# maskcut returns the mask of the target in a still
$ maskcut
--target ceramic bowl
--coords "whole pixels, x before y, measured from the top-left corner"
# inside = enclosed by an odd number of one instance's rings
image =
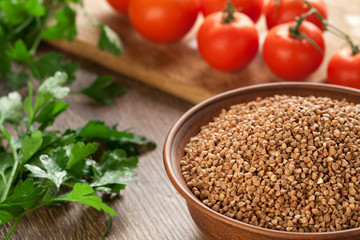
[[[354,89],[332,85],[312,83],[273,83],[252,86],[233,90],[220,94],[205,101],[195,106],[188,111],[174,124],[167,137],[164,146],[163,155],[165,168],[169,178],[176,189],[187,202],[188,209],[197,227],[207,239],[215,239],[224,240],[229,239],[252,240],[275,240],[286,239],[291,240],[300,239],[304,239],[308,240],[313,239],[336,239],[338,240],[349,239],[353,240],[360,239],[360,228],[355,228],[347,230],[319,233],[297,233],[272,230],[255,226],[230,218],[215,211],[203,204],[192,192],[187,186],[185,181],[182,176],[179,163],[184,155],[184,147],[188,143],[190,138],[196,135],[200,131],[200,127],[213,120],[213,117],[218,116],[222,109],[227,109],[232,105],[247,102],[254,100],[258,97],[262,98],[279,94],[306,96],[310,95],[328,97],[341,100],[345,98],[351,102],[360,103],[360,91]]]

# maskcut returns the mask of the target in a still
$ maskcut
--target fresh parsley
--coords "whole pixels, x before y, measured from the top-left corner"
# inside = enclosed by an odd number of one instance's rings
[[[93,99],[94,99],[100,103],[107,105],[114,104],[114,100],[111,98],[121,95],[126,91],[126,87],[122,86],[119,85],[115,83],[111,83],[112,79],[110,76],[101,76],[103,77],[98,77],[90,86],[78,92],[88,96]]]
[[[37,52],[39,44],[42,39],[65,39],[68,41],[73,41],[77,35],[76,20],[77,11],[85,11],[90,20],[100,31],[98,46],[101,50],[107,51],[116,55],[120,55],[122,51],[122,47],[121,42],[116,33],[107,26],[98,22],[86,11],[81,0],[0,0],[0,78],[7,80],[7,86],[13,89],[23,86],[30,79],[30,75],[41,82],[46,78],[53,75],[58,71],[66,72],[68,76],[66,84],[71,84],[75,79],[75,73],[80,65],[69,60],[64,60],[61,54],[50,52],[42,56],[38,56]],[[101,83],[105,81],[109,82],[112,78],[104,77],[95,80],[91,86],[79,92],[103,104],[114,104],[112,98],[120,95],[124,92],[125,88],[115,83],[106,85]],[[98,87],[97,92],[91,89],[95,86]]]
[[[115,211],[112,209],[97,196],[96,192],[119,193],[127,184],[138,180],[134,171],[137,166],[138,160],[137,155],[145,149],[152,149],[156,145],[150,140],[144,137],[134,135],[127,131],[118,131],[115,126],[108,126],[100,121],[92,121],[78,129],[69,129],[62,133],[58,131],[50,131],[46,128],[51,126],[59,114],[67,110],[68,104],[61,100],[68,95],[70,91],[68,87],[64,86],[68,80],[65,72],[57,72],[52,76],[45,80],[35,92],[31,83],[28,84],[28,95],[22,103],[19,92],[13,92],[0,98],[0,137],[5,144],[0,149],[0,225],[13,221],[13,226],[5,239],[8,239],[13,232],[23,216],[41,207],[67,201],[75,202],[101,210],[110,215],[116,215]],[[10,134],[10,128],[16,130],[14,134]]]

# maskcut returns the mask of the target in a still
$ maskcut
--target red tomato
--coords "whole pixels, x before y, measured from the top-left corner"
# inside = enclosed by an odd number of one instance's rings
[[[234,21],[230,23],[222,23],[223,12],[217,12],[206,17],[197,34],[198,49],[203,58],[213,67],[219,70],[226,71],[237,71],[249,64],[256,54],[258,49],[258,33],[252,20],[244,14],[237,12],[234,13]]]
[[[254,22],[257,22],[261,15],[263,6],[263,0],[231,0],[231,1],[234,5],[240,12],[244,13],[250,17]],[[202,7],[201,9],[204,15],[206,16],[210,14],[215,12],[222,11],[226,8],[226,4],[227,0],[202,0]]]
[[[336,53],[332,56],[329,62],[327,71],[328,79],[328,83],[346,86],[360,89],[360,52],[354,55],[353,56],[352,52],[350,48],[344,48]]]
[[[113,8],[118,12],[123,14],[127,14],[128,12],[128,8],[130,0],[107,0],[107,1],[111,6]]]
[[[325,49],[325,45],[321,30],[315,25],[305,20],[300,27],[299,32],[304,33],[310,38],[322,49],[323,53],[322,53],[317,49],[308,41],[304,38],[296,38],[292,36],[289,31],[289,26],[296,26],[295,22],[286,23],[276,26],[269,31],[264,43],[263,50],[263,56],[264,60],[273,73],[286,80],[297,81],[305,79],[319,67],[323,61]]]
[[[197,18],[200,4],[198,0],[130,0],[129,13],[130,20],[135,29],[145,38],[154,42],[167,43],[175,42],[181,39],[193,26]]]
[[[292,21],[294,21],[295,17],[299,16],[310,10],[307,5],[301,0],[269,0],[268,4],[265,7],[265,13],[268,29],[272,28],[273,26]],[[327,20],[327,11],[325,3],[323,0],[309,0],[309,3]],[[306,18],[306,20],[313,23],[318,26],[322,30],[324,30],[324,27],[322,23],[315,14],[313,14]],[[276,1],[280,1],[278,5],[276,5]]]

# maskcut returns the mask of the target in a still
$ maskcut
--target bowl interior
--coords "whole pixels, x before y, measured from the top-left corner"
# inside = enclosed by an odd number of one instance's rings
[[[185,181],[182,176],[179,162],[181,161],[184,155],[184,146],[188,143],[190,138],[194,136],[200,131],[200,127],[213,120],[215,116],[219,115],[222,109],[227,109],[232,105],[251,101],[259,97],[263,98],[275,95],[312,96],[321,96],[341,100],[345,98],[350,102],[356,103],[360,103],[360,91],[358,90],[330,85],[310,83],[272,83],[253,86],[229,91],[209,99],[197,105],[184,114],[175,124],[169,133],[164,146],[164,162],[167,173],[173,185],[186,200],[190,204],[199,204],[201,208],[207,209],[216,215],[220,215],[225,219],[235,224],[240,222],[224,216],[214,211],[202,204],[200,200],[196,198],[187,186]],[[336,233],[352,231],[355,229],[349,229],[351,230],[338,231]],[[255,229],[259,228],[254,226]]]

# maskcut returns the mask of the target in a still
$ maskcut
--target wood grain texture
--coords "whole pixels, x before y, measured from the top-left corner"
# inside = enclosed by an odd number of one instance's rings
[[[110,232],[107,236],[106,240],[133,240],[152,239],[156,240],[163,239],[176,240],[180,239],[199,240],[204,239],[193,223],[187,210],[185,202],[172,186],[165,173],[162,161],[162,146],[169,129],[181,114],[191,107],[191,104],[153,88],[132,80],[124,76],[114,74],[93,64],[82,63],[82,68],[77,75],[78,79],[73,89],[79,89],[88,85],[99,74],[113,75],[116,80],[128,86],[128,92],[116,100],[116,105],[110,106],[103,106],[95,103],[81,95],[73,95],[67,98],[70,107],[66,114],[61,115],[55,123],[55,127],[60,129],[75,128],[82,126],[91,119],[103,120],[109,124],[118,124],[118,129],[129,129],[134,133],[144,135],[153,139],[157,144],[157,148],[139,158],[139,165],[137,171],[140,181],[129,185],[123,190],[118,198],[113,199],[111,206],[119,214],[113,218],[113,225]],[[20,223],[11,240],[96,240],[101,239],[106,229],[107,217],[106,215],[93,209],[76,204],[67,204],[60,207],[44,207],[24,218]],[[0,239],[3,239],[11,225],[0,226]]]
[[[80,14],[77,20],[79,28],[79,36],[72,44],[65,41],[55,41],[51,42],[54,46],[98,63],[108,68],[168,92],[193,103],[197,103],[221,92],[239,87],[255,84],[280,81],[266,66],[261,57],[261,49],[252,63],[244,70],[234,73],[225,73],[213,69],[206,64],[197,51],[195,38],[196,26],[180,43],[172,44],[159,44],[148,42],[135,32],[126,16],[120,16],[111,9],[105,1],[84,0],[85,4],[89,11],[99,22],[107,24],[118,33],[123,42],[126,53],[119,57],[101,51],[96,48],[99,32],[93,27],[85,16]],[[356,40],[360,41],[360,35],[358,30],[360,26],[360,0],[345,0],[339,1],[325,0],[329,11],[329,20],[344,31],[350,34]],[[330,56],[344,45],[342,41],[329,33],[325,33],[326,47],[326,54],[324,62],[318,71],[313,74],[307,81],[316,82],[326,82],[326,67]],[[259,31],[261,46],[267,33],[263,17],[257,25]]]

